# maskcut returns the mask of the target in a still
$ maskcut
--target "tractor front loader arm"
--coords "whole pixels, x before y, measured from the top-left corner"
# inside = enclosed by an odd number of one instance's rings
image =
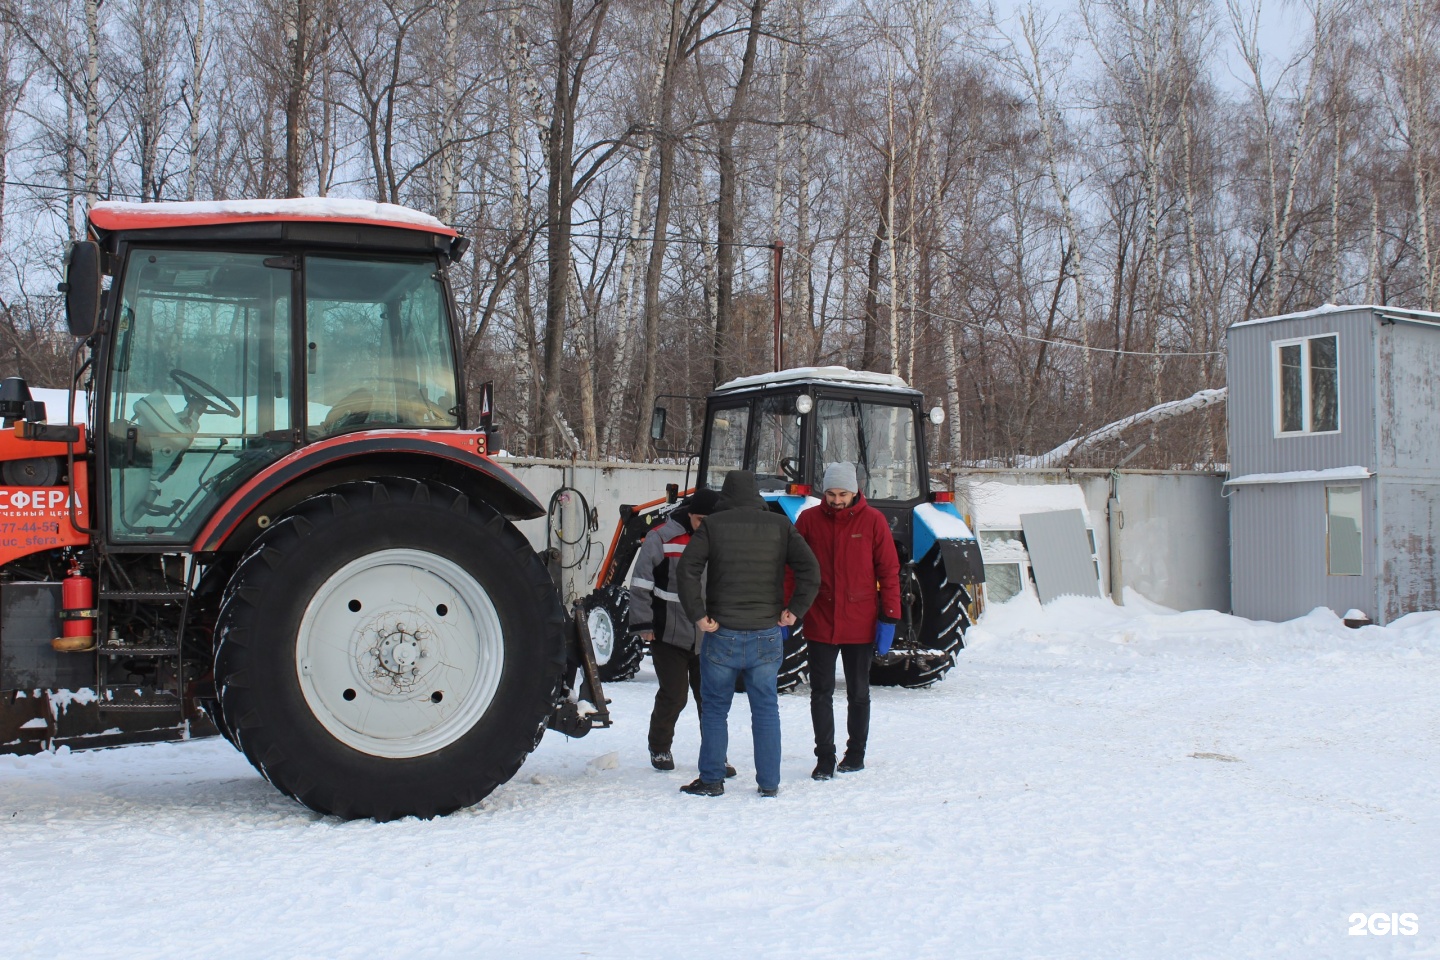
[[[622,504],[619,509],[620,519],[596,581],[596,590],[621,583],[628,572],[646,534],[665,518],[671,511],[662,509],[676,504],[682,496],[694,492],[687,490],[682,494],[677,483],[666,484],[666,496],[638,505]]]

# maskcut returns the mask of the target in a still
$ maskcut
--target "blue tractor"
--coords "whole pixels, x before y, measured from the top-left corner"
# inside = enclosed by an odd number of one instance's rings
[[[923,396],[898,377],[834,367],[810,367],[742,378],[721,385],[706,398],[696,487],[719,489],[728,470],[753,470],[762,494],[774,509],[794,520],[802,511],[819,503],[819,483],[827,465],[839,461],[855,462],[864,496],[887,517],[900,556],[903,615],[892,651],[873,661],[871,679],[877,685],[924,687],[941,680],[964,645],[963,634],[977,612],[984,569],[977,540],[957,510],[948,491],[931,491],[926,448],[927,424],[943,422],[943,410],[923,411]],[[622,520],[598,584],[594,609],[613,608],[617,617],[628,603],[621,584],[644,532],[672,509],[676,490],[666,500],[622,509]],[[808,678],[803,622],[789,639],[779,680],[782,690]],[[656,407],[651,433],[658,441],[665,433],[666,409]],[[625,636],[622,618],[615,625],[617,636]]]

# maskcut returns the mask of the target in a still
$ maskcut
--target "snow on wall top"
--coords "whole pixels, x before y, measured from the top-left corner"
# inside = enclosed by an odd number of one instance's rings
[[[106,201],[95,204],[89,215],[91,223],[103,230],[145,229],[261,221],[326,221],[394,226],[456,237],[456,231],[430,215],[400,205],[352,199],[308,197],[291,199],[259,199],[216,201],[136,203]]]
[[[1112,422],[1086,435],[1069,440],[1039,456],[1017,458],[1017,466],[1042,466],[1067,457],[1077,448],[1088,443],[1094,444],[1117,438],[1130,428],[1144,423],[1158,422],[1213,405],[1226,400],[1228,387],[1201,389],[1190,397],[1160,403],[1148,409]]]
[[[1244,475],[1227,480],[1224,486],[1241,485],[1287,483],[1345,480],[1363,480],[1373,475],[1369,469],[1363,466],[1347,466],[1317,470],[1307,470],[1276,473],[1261,473]]]
[[[716,390],[730,390],[793,382],[801,380],[821,380],[834,382],[892,389],[912,390],[904,380],[897,376],[866,371],[855,371],[842,366],[792,368],[780,371],[734,379],[719,386]]]
[[[985,480],[971,480],[963,482],[975,527],[982,530],[1021,530],[1020,516],[1024,514],[1075,509],[1082,510],[1090,527],[1089,514],[1083,491],[1079,484],[1015,484]]]
[[[1401,314],[1408,317],[1440,323],[1440,313],[1417,310],[1401,309],[1375,305],[1337,305],[1328,303],[1313,309],[1270,317],[1256,318],[1237,322],[1230,325],[1229,329],[1233,329],[1287,320],[1367,309],[1377,311]]]

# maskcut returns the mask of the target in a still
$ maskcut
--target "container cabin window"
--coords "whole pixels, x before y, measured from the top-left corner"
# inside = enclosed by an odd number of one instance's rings
[[[1328,574],[1332,576],[1362,576],[1363,569],[1362,493],[1359,486],[1326,487],[1327,523],[1327,542]]]
[[[1320,336],[1274,343],[1275,417],[1277,435],[1297,435],[1338,432],[1338,337],[1335,333]]]

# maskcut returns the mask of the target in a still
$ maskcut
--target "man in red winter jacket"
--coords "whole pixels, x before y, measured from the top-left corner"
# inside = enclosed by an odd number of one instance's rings
[[[899,560],[886,518],[860,495],[855,465],[847,462],[830,463],[823,476],[823,503],[800,514],[795,527],[817,557],[822,572],[819,594],[804,618],[810,672],[812,717],[818,762],[811,776],[817,780],[830,780],[837,770],[833,706],[836,659],[841,659],[846,680],[848,711],[848,742],[838,770],[843,773],[863,770],[870,716],[869,675],[871,661],[878,645],[881,653],[888,652],[900,615]]]

